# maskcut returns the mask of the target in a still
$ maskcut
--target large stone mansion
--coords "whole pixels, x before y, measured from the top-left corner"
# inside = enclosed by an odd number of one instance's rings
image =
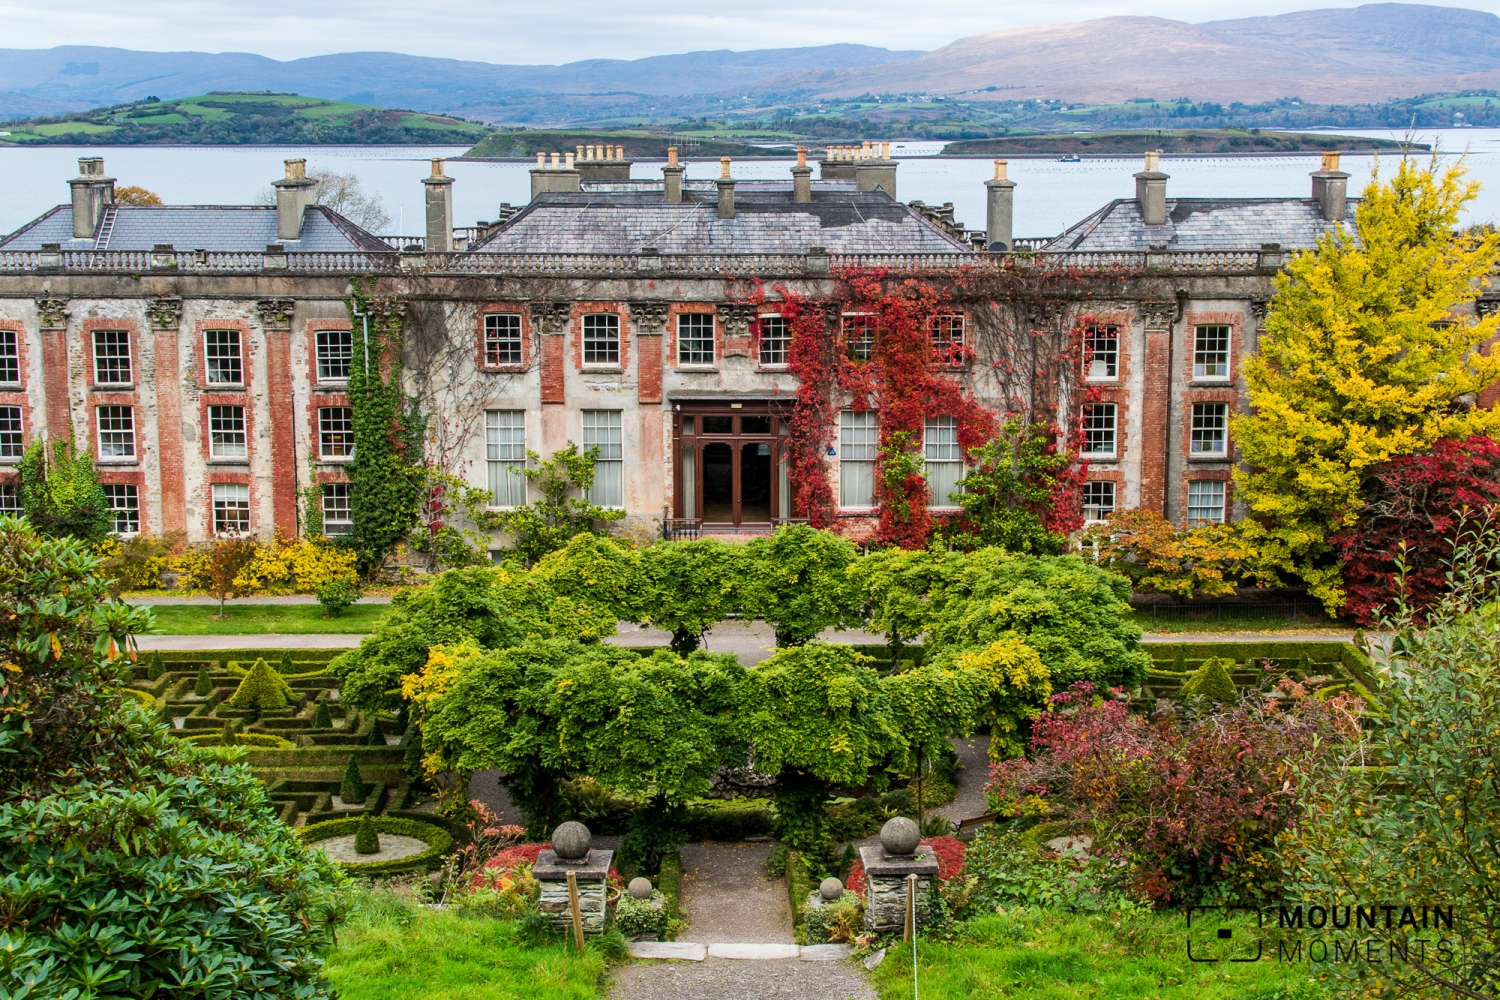
[[[801,155],[786,181],[736,180],[727,157],[718,180],[687,180],[674,152],[659,177],[636,178],[616,146],[537,157],[530,202],[494,224],[454,229],[451,180],[436,160],[426,180],[427,238],[396,246],[315,203],[301,161],[288,161],[275,206],[118,206],[100,158],[82,158],[69,200],[0,241],[0,506],[17,507],[13,466],[32,439],[71,437],[92,451],[122,531],[183,532],[194,541],[224,532],[299,532],[300,492],[320,487],[326,529],[336,533],[351,521],[347,477],[353,430],[344,386],[364,342],[345,305],[353,276],[371,276],[413,309],[408,372],[432,418],[430,451],[505,507],[526,502],[524,481],[507,469],[572,441],[600,448],[594,501],[621,507],[643,528],[666,516],[718,531],[757,531],[798,515],[786,460],[787,403],[797,390],[774,291],[753,302],[742,294],[747,282],[817,297],[847,268],[876,267],[929,276],[1023,268],[1033,273],[1112,274],[1107,295],[1073,302],[1054,288],[1035,322],[1064,325],[1085,312],[1091,317],[1082,382],[1093,387],[1082,419],[1087,518],[1130,506],[1155,509],[1180,524],[1233,518],[1231,413],[1244,407],[1241,372],[1285,256],[1353,217],[1335,153],[1312,176],[1311,197],[1173,199],[1155,153],[1135,176],[1134,196],[1113,201],[1051,240],[1015,240],[1010,230],[1014,183],[997,162],[983,232],[964,230],[947,207],[900,202],[888,146],[831,147],[816,168]],[[879,413],[844,410],[830,433],[827,464],[841,518],[872,516]],[[955,374],[996,408],[994,311],[959,298],[933,331],[978,353]],[[929,415],[922,445],[936,510],[964,470],[951,419]],[[832,315],[827,330],[860,351],[857,317]]]

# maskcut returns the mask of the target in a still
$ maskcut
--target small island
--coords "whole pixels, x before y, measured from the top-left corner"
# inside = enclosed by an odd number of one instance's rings
[[[1348,135],[1227,128],[1223,129],[1149,130],[1084,133],[1037,133],[958,141],[945,145],[942,156],[1009,156],[1013,157],[1074,156],[1109,156],[1136,157],[1151,149],[1173,154],[1240,155],[1294,154],[1331,151],[1356,152],[1399,151],[1405,148],[1426,152],[1430,145]]]

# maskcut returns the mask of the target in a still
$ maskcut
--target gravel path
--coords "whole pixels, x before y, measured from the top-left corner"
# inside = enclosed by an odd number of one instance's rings
[[[218,599],[208,596],[137,595],[124,597],[125,602],[132,605],[155,606],[218,606]],[[317,603],[316,597],[308,595],[262,596],[227,599],[225,603],[229,606],[287,605],[311,605]],[[357,598],[357,604],[390,604],[391,596],[376,595]]]
[[[751,666],[769,657],[775,650],[774,628],[762,621],[731,620],[721,623],[706,634],[703,648],[711,652],[732,652],[737,654],[744,665]],[[617,635],[603,640],[610,644],[630,646],[668,645],[672,636],[664,630],[638,627],[632,623],[620,622]],[[882,643],[884,639],[861,630],[836,631],[829,628],[817,637],[828,642],[856,644]]]
[[[697,943],[793,943],[793,928],[784,878],[772,880],[763,877],[764,863],[775,846],[769,843],[729,843],[708,842],[683,844],[680,851],[683,869],[682,903],[691,925],[679,938]]]
[[[944,816],[956,822],[984,815],[987,809],[984,787],[989,779],[988,750],[990,739],[987,735],[966,739],[954,739],[954,746],[959,758],[960,767],[957,773],[957,793],[951,803],[932,809],[932,813]]]
[[[852,962],[805,962],[798,960],[741,960],[710,958],[701,962],[659,962],[634,964],[616,969],[612,1000],[876,1000],[877,995],[860,968]]]

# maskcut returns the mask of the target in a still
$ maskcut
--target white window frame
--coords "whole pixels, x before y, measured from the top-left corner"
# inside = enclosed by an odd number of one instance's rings
[[[347,406],[318,407],[318,447],[320,460],[338,462],[352,459],[354,452],[354,432],[352,418],[352,407]],[[331,422],[338,419],[334,414],[344,414],[343,427]]]
[[[1229,381],[1230,377],[1233,336],[1233,327],[1228,324],[1200,324],[1194,326],[1192,370],[1193,381]],[[1214,331],[1215,345],[1222,332],[1222,350],[1204,350],[1205,331]]]
[[[934,351],[941,363],[954,364],[961,364],[964,359],[964,348],[966,344],[966,328],[965,315],[961,313],[945,313],[934,316],[931,323],[931,335]]]
[[[315,359],[318,381],[324,383],[338,383],[347,382],[352,373],[353,363],[353,329],[328,329],[316,331],[315,338]],[[345,374],[341,375],[329,374],[339,360],[344,362]],[[344,345],[335,342],[335,338],[347,338],[348,353],[344,355],[338,349]]]
[[[1190,458],[1226,458],[1228,454],[1228,404],[1223,402],[1192,403],[1190,414]],[[1217,447],[1200,447],[1204,442]]]
[[[203,344],[205,367],[205,377],[208,384],[217,385],[245,385],[243,339],[240,331],[236,329],[204,330]],[[238,375],[238,379],[222,378],[215,377],[223,369],[232,367]],[[214,338],[222,336],[226,338],[221,343],[215,343]],[[224,351],[223,355],[217,355],[218,350]]]
[[[524,322],[521,314],[516,312],[500,312],[484,314],[484,352],[485,366],[491,368],[517,367],[524,364]],[[514,359],[509,358],[513,347]],[[501,358],[502,352],[506,358]]]
[[[1091,480],[1083,483],[1082,498],[1083,516],[1086,524],[1102,523],[1118,507],[1118,484],[1110,480]],[[1102,498],[1107,493],[1107,507]]]
[[[839,505],[841,509],[856,510],[876,509],[875,484],[876,464],[878,457],[879,425],[877,413],[873,410],[860,411],[844,410],[840,412],[840,442],[838,452],[840,470]]]
[[[927,417],[924,426],[924,476],[929,484],[929,507],[933,509],[959,509],[957,504],[950,499],[951,494],[963,492],[959,485],[965,475],[962,448],[958,440],[957,419],[950,416]],[[943,489],[941,496],[932,486],[934,481],[952,483],[953,489]]]
[[[129,535],[138,534],[140,530],[139,490],[135,484],[106,483],[101,485],[114,518],[112,530],[116,535]],[[121,527],[124,520],[125,526]]]
[[[677,315],[677,351],[679,367],[712,367],[717,363],[716,342],[716,319],[714,313],[698,312],[682,312]],[[698,349],[688,352],[685,348],[684,330],[697,327],[699,333],[705,320],[707,324],[707,352]],[[705,341],[701,335],[690,338],[691,342],[701,345]]]
[[[96,329],[92,334],[94,384],[101,386],[123,386],[133,384],[133,365],[131,337],[128,330],[112,329]],[[110,368],[124,369],[114,374],[123,374],[124,377],[104,378]],[[113,353],[112,349],[118,349],[121,345],[125,349],[123,354]]]
[[[1221,480],[1189,480],[1188,485],[1188,523],[1191,528],[1206,524],[1223,523],[1227,520],[1227,496],[1226,483]]]
[[[0,459],[18,459],[24,456],[25,449],[23,415],[21,406],[0,406]]]
[[[210,458],[216,460],[235,460],[248,459],[248,440],[245,407],[233,404],[215,405],[207,407],[207,416],[209,428]]]
[[[1115,382],[1119,380],[1120,343],[1119,327],[1111,324],[1103,324],[1091,327],[1085,333],[1084,348],[1084,378],[1092,382]],[[1113,348],[1102,352],[1098,351],[1098,346],[1107,342],[1113,342]]]
[[[238,536],[246,534],[250,531],[250,514],[249,487],[245,484],[216,483],[211,486],[213,529],[215,536]],[[224,527],[232,522],[227,515],[231,513],[238,515],[233,520],[234,527]]]
[[[328,536],[346,535],[353,531],[352,506],[349,483],[323,483],[319,494],[323,519],[323,535]],[[348,515],[343,517],[331,517],[330,512]],[[330,499],[337,501],[330,505]]]
[[[845,350],[849,358],[858,361],[867,361],[874,358],[877,334],[877,317],[872,313],[843,313],[841,317],[841,333]],[[857,342],[852,335],[857,331],[861,336]]]
[[[1111,402],[1084,404],[1082,413],[1083,440],[1079,454],[1084,457],[1111,459],[1115,458],[1118,452],[1118,405]],[[1108,449],[1104,450],[1090,443],[1090,433],[1101,435],[1108,432]],[[1107,416],[1107,426],[1102,422],[1091,428],[1090,423],[1095,420],[1104,421]]]
[[[24,513],[20,501],[20,485],[18,480],[12,479],[11,481],[0,483],[0,515],[19,516]]]
[[[622,350],[620,316],[616,313],[586,313],[580,319],[581,340],[583,367],[589,368],[617,369],[621,367]],[[607,356],[611,351],[605,351],[605,357],[599,357],[599,347],[591,347],[591,343],[605,345],[612,348],[612,359]],[[598,334],[602,332],[607,335],[602,340]],[[591,349],[596,354],[590,359]],[[594,335],[591,339],[591,328]]]
[[[0,384],[18,387],[21,383],[21,376],[19,354],[19,336],[16,330],[7,328],[0,328]]]
[[[522,470],[526,469],[526,423],[524,410],[487,410],[486,415],[485,440],[488,487],[491,494],[490,506],[495,509],[511,509],[525,505],[527,501],[527,479],[511,469]]]
[[[759,368],[783,368],[789,366],[792,335],[788,321],[780,314],[766,314],[757,317],[760,331],[758,338],[757,357]],[[773,358],[778,352],[781,360],[767,360],[767,344],[779,346],[779,351],[773,350]],[[767,337],[767,324],[769,320],[780,335],[773,337]]]
[[[108,405],[96,406],[96,428],[98,447],[98,455],[101,460],[134,458],[136,454],[132,406]],[[123,416],[123,425],[105,428],[106,410],[112,422],[117,421]]]
[[[599,451],[595,463],[595,479],[593,487],[585,494],[589,502],[600,507],[623,509],[623,410],[590,409],[581,411],[582,425],[582,440],[584,449],[598,447]]]

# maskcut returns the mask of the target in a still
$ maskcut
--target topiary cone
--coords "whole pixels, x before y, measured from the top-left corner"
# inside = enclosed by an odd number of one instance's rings
[[[226,720],[224,723],[221,738],[221,746],[233,746],[237,744],[237,740],[233,724],[231,721]]]
[[[1227,668],[1233,666],[1233,661],[1217,658],[1209,658],[1183,683],[1180,694],[1182,698],[1201,697],[1213,703],[1231,704],[1238,701],[1238,691]]]
[[[354,847],[356,854],[366,855],[378,853],[380,848],[378,833],[369,813],[364,813],[355,834]]]
[[[201,664],[198,672],[194,689],[194,694],[200,697],[207,697],[213,692],[213,684],[211,680],[207,663]]]
[[[364,802],[369,790],[368,786],[363,779],[358,767],[355,757],[351,755],[347,764],[340,788],[340,798],[345,804],[356,805]]]
[[[294,663],[290,650],[284,650],[280,661],[279,672],[283,675],[287,675],[295,672]]]
[[[424,775],[422,764],[423,749],[420,722],[414,722],[407,729],[403,739],[404,748],[403,771],[408,778],[415,783],[420,784]]]
[[[147,671],[147,678],[154,681],[160,678],[165,671],[165,666],[162,658],[159,652],[153,652],[148,662]]]
[[[320,701],[317,705],[313,719],[313,724],[315,728],[332,728],[332,719],[331,712],[326,702]]]
[[[284,680],[262,659],[258,659],[243,679],[227,703],[232,708],[259,711],[285,708],[288,704],[288,689]]]
[[[367,738],[367,745],[372,746],[385,746],[386,744],[380,719],[377,717],[372,720],[372,725]]]

